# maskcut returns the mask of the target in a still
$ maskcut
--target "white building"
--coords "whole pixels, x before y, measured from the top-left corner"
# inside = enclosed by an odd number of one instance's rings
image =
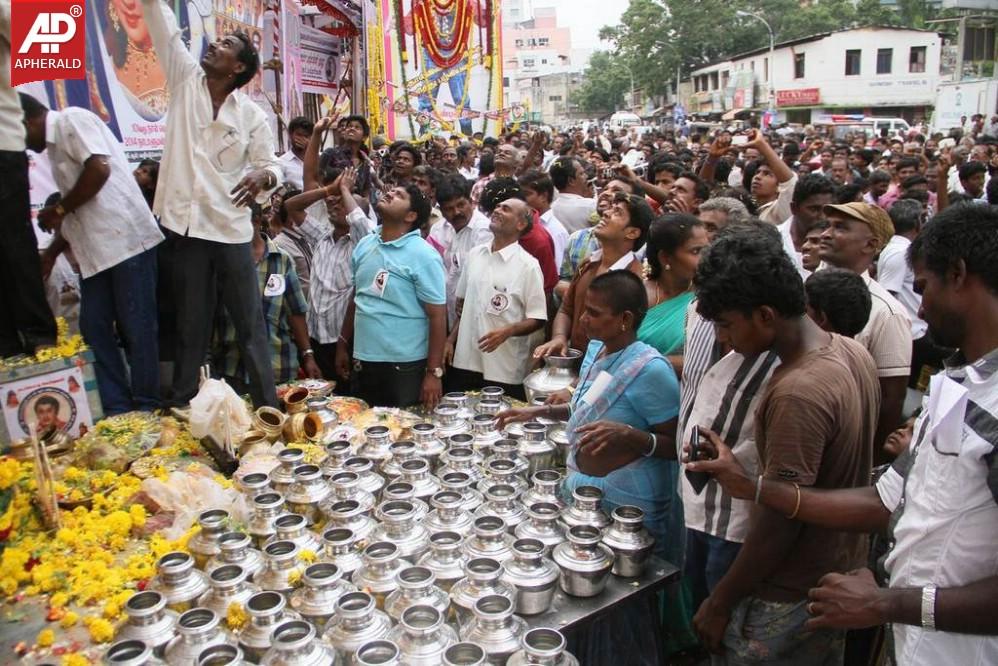
[[[865,27],[815,35],[777,44],[770,64],[770,49],[764,48],[738,55],[730,60],[698,69],[691,73],[694,91],[687,108],[690,113],[705,115],[719,114],[728,120],[747,110],[763,111],[770,106],[770,92],[774,92],[779,122],[810,123],[832,114],[856,114],[904,117],[910,121],[929,118],[939,78],[942,39],[936,32],[892,27]]]

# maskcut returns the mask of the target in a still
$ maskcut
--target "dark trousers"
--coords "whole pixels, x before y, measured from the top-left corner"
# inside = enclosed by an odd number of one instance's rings
[[[448,368],[444,381],[446,391],[451,392],[479,391],[486,386],[496,386],[502,388],[507,396],[522,401],[526,400],[525,390],[523,384],[515,385],[507,384],[488,380],[480,373],[458,368],[452,366]]]
[[[81,281],[81,305],[80,326],[84,339],[94,352],[96,361],[95,372],[105,415],[114,415],[133,410],[152,410],[160,407],[159,384],[156,286],[157,250],[153,248]],[[119,350],[116,334],[124,345],[128,364],[126,368]]]
[[[743,544],[726,540],[700,531],[687,528],[686,534],[687,546],[683,575],[689,584],[692,595],[692,610],[696,612],[730,568]]]
[[[207,357],[219,296],[234,326],[242,360],[249,377],[249,392],[255,406],[278,406],[271,358],[258,283],[257,270],[252,259],[251,243],[231,244],[178,236],[176,247],[177,268],[175,275],[177,314],[176,328],[178,340],[174,378],[173,404],[184,405],[197,393],[200,367]]]
[[[25,353],[32,354],[37,346],[56,343],[57,332],[55,321],[46,299],[36,238],[31,219],[27,156],[24,151],[0,151],[0,286],[0,358]]]
[[[351,384],[349,378],[340,376],[336,371],[335,358],[338,345],[343,343],[337,342],[321,344],[315,339],[310,338],[310,343],[315,355],[315,360],[321,372],[324,379],[336,381],[337,385],[335,391],[339,395],[350,395],[351,391]]]
[[[397,407],[404,408],[419,404],[422,385],[426,372],[426,361],[399,363],[354,361],[355,394],[371,406]]]

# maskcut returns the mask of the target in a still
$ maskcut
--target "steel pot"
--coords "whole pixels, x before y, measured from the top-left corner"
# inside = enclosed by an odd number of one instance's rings
[[[233,641],[222,629],[219,615],[215,611],[205,608],[195,608],[180,615],[176,627],[176,636],[166,646],[164,657],[166,663],[187,666],[194,666],[203,651],[214,645],[228,644]]]
[[[507,597],[512,603],[516,597],[516,590],[502,581],[502,567],[500,563],[494,560],[486,558],[475,558],[467,561],[465,565],[465,577],[456,583],[451,590],[450,595],[451,602],[458,624],[462,626],[471,620],[475,603],[481,598],[495,595]]]
[[[290,415],[285,423],[282,432],[286,442],[300,442],[305,441],[316,443],[322,440],[324,433],[324,423],[317,413],[311,412],[303,412]]]
[[[301,387],[294,387],[287,391],[284,398],[286,414],[291,415],[307,411],[307,402],[309,398],[309,394],[308,389]]]
[[[401,666],[401,653],[398,646],[392,641],[385,639],[366,642],[358,648],[354,656],[353,666]]]
[[[275,442],[280,438],[287,416],[276,408],[264,406],[257,409],[254,414],[252,420],[252,424],[255,429],[265,433],[267,438],[271,443]]]
[[[518,473],[516,463],[512,460],[492,458],[483,465],[484,474],[483,478],[478,484],[478,489],[484,493],[491,487],[499,485],[507,485],[514,488],[518,497],[527,490],[527,483]]]
[[[464,553],[469,559],[485,557],[501,562],[512,557],[511,545],[514,539],[508,532],[507,525],[502,518],[495,516],[486,516],[475,518],[473,526],[473,535],[466,540],[464,546]]]
[[[558,508],[554,503],[541,502],[531,505],[527,510],[528,520],[517,526],[515,534],[518,539],[530,538],[540,540],[544,545],[549,553],[554,547],[566,540],[564,529],[558,521],[560,513]]]
[[[494,417],[510,407],[508,401],[491,398],[480,398],[475,406],[476,415],[485,415]]]
[[[267,543],[267,545],[277,542],[288,541],[295,543],[300,550],[316,553],[321,549],[321,543],[315,533],[308,529],[306,517],[300,514],[290,513],[277,518],[274,522],[276,533]]]
[[[388,595],[398,587],[396,575],[402,568],[410,566],[410,562],[402,558],[399,547],[394,543],[383,541],[375,541],[365,548],[362,555],[362,565],[353,575],[353,583],[360,589],[369,591],[374,597],[379,608],[384,607],[384,602]]]
[[[187,546],[188,550],[194,558],[195,564],[199,569],[204,569],[209,559],[220,552],[218,541],[227,528],[229,516],[227,511],[219,509],[213,509],[199,513],[198,522],[201,529],[189,539]]]
[[[210,575],[214,570],[223,566],[232,564],[239,565],[246,572],[248,580],[252,580],[255,575],[263,568],[263,561],[261,553],[257,550],[251,547],[251,540],[248,534],[240,532],[227,532],[221,536],[218,542],[220,550],[219,554],[209,560],[205,569],[206,574]]]
[[[473,519],[470,513],[462,508],[464,500],[460,493],[452,491],[443,491],[435,494],[430,500],[433,510],[423,519],[423,524],[430,534],[449,531],[455,532],[463,536],[470,534],[473,526]]]
[[[599,529],[590,525],[579,525],[571,528],[568,532],[568,541],[555,547],[552,558],[560,569],[559,583],[562,590],[570,596],[581,597],[589,597],[596,596],[602,592],[606,585],[614,560],[613,552],[600,542],[602,534]]]
[[[416,521],[422,523],[424,518],[429,514],[429,508],[425,501],[416,498],[413,486],[409,483],[401,481],[387,484],[382,493],[382,497],[384,502],[404,501],[412,504],[415,510]]]
[[[433,422],[436,427],[437,436],[446,441],[453,435],[465,433],[469,432],[470,428],[466,418],[462,418],[459,414],[459,408],[450,403],[442,403],[435,408],[433,416]]]
[[[526,509],[537,503],[550,503],[556,505],[559,511],[563,510],[567,507],[560,497],[558,493],[564,479],[561,473],[553,469],[536,471],[531,477],[531,488],[519,498]]]
[[[602,542],[612,550],[615,557],[612,571],[614,575],[631,578],[641,576],[653,552],[655,540],[643,526],[644,513],[640,508],[633,506],[620,506],[613,510],[611,516],[614,523],[604,532]]]
[[[390,447],[392,442],[390,429],[386,426],[380,425],[375,425],[366,428],[364,432],[365,437],[365,441],[358,450],[357,455],[366,458],[375,464],[380,466],[391,458],[392,454]]]
[[[207,578],[204,573],[194,568],[194,559],[190,554],[176,551],[163,555],[157,563],[157,574],[149,584],[148,589],[159,592],[166,600],[168,608],[176,612],[183,612],[189,609],[194,601],[208,589]]]
[[[249,583],[247,574],[241,566],[233,564],[223,566],[216,569],[209,575],[209,590],[198,599],[198,607],[211,609],[223,618],[232,604],[244,605],[252,595],[261,590],[256,585]]]
[[[290,541],[275,541],[264,547],[263,554],[265,564],[264,569],[255,577],[255,583],[264,591],[289,592],[297,586],[302,574],[303,567],[299,558],[300,550],[298,545]]]
[[[403,461],[421,457],[417,451],[415,442],[403,440],[392,443],[389,447],[390,456],[381,466],[381,473],[389,483],[398,479],[401,474],[400,467]]]
[[[461,639],[475,643],[483,647],[487,654],[488,663],[498,666],[505,665],[509,657],[519,649],[521,636],[527,631],[526,621],[514,614],[513,601],[504,596],[490,595],[476,601],[474,609],[474,619],[461,630]]]
[[[254,547],[261,548],[277,533],[273,522],[280,516],[287,515],[283,496],[275,492],[268,492],[253,498],[253,512],[247,524],[246,530],[252,541]]]
[[[271,486],[274,491],[284,496],[294,482],[294,473],[295,469],[304,463],[304,453],[302,449],[291,447],[277,453],[278,466],[271,470],[270,475]]]
[[[294,620],[281,624],[274,630],[272,644],[261,660],[261,666],[330,666],[336,662],[334,650],[326,642],[318,638],[315,627],[303,620]]]
[[[599,488],[592,486],[581,486],[573,490],[573,504],[561,513],[560,519],[567,528],[578,526],[593,526],[601,531],[610,525],[610,518],[599,508],[604,494]]]
[[[134,594],[125,602],[124,609],[127,618],[117,629],[115,637],[118,641],[127,640],[139,640],[151,648],[157,656],[161,656],[168,642],[173,639],[175,627],[178,617],[176,613],[167,609],[167,600],[160,592],[148,590]]]
[[[278,592],[266,591],[252,595],[245,605],[248,621],[237,633],[237,641],[247,660],[258,663],[271,646],[274,630],[285,622],[300,619],[298,615],[287,608],[284,596]]]
[[[473,482],[480,481],[482,474],[477,464],[483,461],[473,450],[470,446],[471,442],[464,439],[470,439],[470,435],[457,435],[450,439],[452,446],[442,454],[441,459],[444,463],[438,472],[441,478],[452,472],[461,472],[467,474]]]
[[[483,458],[487,458],[491,453],[493,443],[503,438],[502,434],[497,428],[497,419],[492,414],[475,414],[470,420],[473,438],[472,446]]]
[[[285,496],[288,510],[305,517],[309,526],[316,524],[319,520],[320,514],[319,507],[331,493],[331,489],[323,478],[318,465],[305,464],[297,467],[294,472],[294,481],[287,490]]]
[[[348,529],[352,532],[357,541],[366,541],[377,527],[377,523],[356,500],[348,500],[344,501],[338,501],[329,506],[327,510],[327,527]]]
[[[433,572],[438,587],[448,593],[457,581],[464,577],[464,568],[465,558],[462,552],[462,535],[452,531],[443,531],[435,533],[430,536],[430,552],[423,555],[418,562],[418,566],[425,567]]]
[[[197,666],[244,666],[250,662],[244,661],[244,653],[238,646],[226,643],[222,643],[205,648],[199,655],[196,661]]]
[[[352,444],[346,440],[336,440],[325,445],[324,449],[326,456],[320,466],[324,476],[328,477],[344,470],[345,463],[353,454]]]
[[[420,566],[410,566],[402,569],[396,574],[397,588],[386,599],[384,606],[385,612],[396,622],[400,621],[405,610],[410,607],[423,605],[432,607],[446,615],[450,603],[448,594],[435,585],[435,575],[430,569]]]
[[[157,666],[164,663],[154,655],[154,651],[141,640],[130,639],[119,641],[111,645],[104,656],[104,664],[116,666]]]
[[[560,571],[555,563],[545,556],[545,546],[541,541],[534,539],[519,539],[513,543],[513,558],[502,563],[503,571],[501,580],[516,589],[515,612],[521,615],[535,615],[549,610],[555,594]]]
[[[342,595],[357,590],[352,584],[343,580],[343,574],[334,563],[317,563],[306,568],[303,577],[303,586],[292,593],[288,604],[304,619],[310,622],[321,631],[334,612],[336,602]]]
[[[521,650],[514,654],[507,663],[508,666],[579,666],[578,660],[567,651],[567,645],[565,637],[558,630],[547,628],[537,628],[527,631],[521,638]]]
[[[270,480],[267,474],[258,472],[245,475],[239,480],[239,486],[243,494],[248,502],[252,502],[254,498],[270,491]]]
[[[528,471],[529,463],[526,458],[520,455],[519,445],[519,441],[515,439],[500,439],[493,444],[492,451],[492,455],[485,461],[486,465],[490,460],[509,460],[516,464],[515,470],[517,474],[522,475]]]
[[[376,504],[375,496],[362,488],[361,479],[357,472],[341,471],[332,475],[328,481],[332,491],[326,502],[328,506],[322,506],[323,510],[328,514],[329,506],[338,502],[352,500],[356,502],[363,512],[368,513],[372,511]]]
[[[484,501],[482,494],[473,487],[474,481],[471,475],[464,472],[449,472],[440,475],[441,489],[459,493],[463,498],[462,508],[467,511],[472,512],[478,508]]]
[[[557,460],[557,449],[554,443],[547,438],[548,426],[540,422],[532,421],[523,424],[522,436],[518,443],[518,453],[528,462],[528,474],[532,474],[541,470],[554,468]]]
[[[548,438],[556,448],[556,457],[555,462],[560,467],[565,466],[571,448],[571,444],[566,425],[563,423],[549,427]]]
[[[553,393],[566,389],[574,383],[577,378],[583,355],[580,350],[570,349],[566,356],[551,356],[545,357],[543,367],[529,374],[524,380],[524,386],[528,403],[539,397],[546,398]]]
[[[342,595],[337,602],[333,618],[328,622],[323,636],[335,649],[338,657],[345,665],[350,661],[361,646],[371,641],[386,638],[391,630],[391,620],[385,613],[377,609],[374,597],[366,592],[352,592]]]
[[[430,497],[440,490],[439,481],[431,475],[430,466],[428,462],[420,457],[404,461],[400,464],[400,481],[411,484],[413,488],[415,498],[424,501],[428,501]]]
[[[443,653],[450,646],[458,641],[457,633],[445,624],[446,614],[438,609],[428,605],[415,605],[408,608],[403,612],[398,624],[389,635],[389,639],[397,644],[402,655],[402,661],[408,666],[438,666],[441,662]]]
[[[465,642],[459,642],[449,647],[443,654],[443,664],[446,666],[481,666],[486,664],[487,656],[485,649],[475,643]]]
[[[334,528],[323,533],[323,539],[324,549],[319,561],[335,564],[340,571],[344,580],[348,581],[352,579],[353,574],[362,564],[357,547],[357,540],[352,530],[344,528]]]
[[[432,423],[418,423],[412,426],[411,431],[417,453],[431,464],[431,468],[435,473],[440,465],[440,456],[446,447],[443,441],[437,437],[437,427]]]
[[[413,503],[402,501],[384,502],[376,511],[376,516],[381,523],[375,530],[372,537],[377,540],[391,542],[397,546],[401,557],[405,558],[416,559],[428,550],[429,542],[429,535],[424,527],[416,521],[416,512]]]
[[[465,392],[450,392],[443,395],[441,401],[442,405],[453,407],[457,410],[457,418],[467,421],[474,416],[471,399]]]
[[[485,493],[486,502],[478,508],[474,514],[476,518],[485,517],[500,517],[506,525],[507,530],[511,532],[521,523],[525,520],[525,513],[523,508],[517,500],[517,493],[515,487],[508,485],[497,485],[489,488]]]
[[[344,471],[353,472],[357,474],[360,478],[360,488],[366,491],[377,497],[386,483],[385,479],[374,471],[374,464],[370,459],[358,456],[348,458],[344,465]]]

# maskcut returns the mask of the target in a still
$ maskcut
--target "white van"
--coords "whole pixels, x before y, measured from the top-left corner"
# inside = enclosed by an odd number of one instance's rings
[[[862,121],[873,123],[873,136],[877,137],[881,136],[881,131],[886,128],[888,137],[892,137],[898,135],[905,135],[909,132],[911,128],[908,122],[902,118],[872,117],[865,117]]]
[[[625,112],[617,112],[612,115],[609,121],[608,127],[613,130],[626,129],[634,126],[638,126],[642,124],[641,118],[636,114]]]

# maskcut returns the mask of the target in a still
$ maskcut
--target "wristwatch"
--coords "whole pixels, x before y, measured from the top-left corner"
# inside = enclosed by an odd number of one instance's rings
[[[426,371],[428,374],[432,374],[435,378],[440,379],[444,376],[444,369],[440,367],[432,368],[427,367]]]

